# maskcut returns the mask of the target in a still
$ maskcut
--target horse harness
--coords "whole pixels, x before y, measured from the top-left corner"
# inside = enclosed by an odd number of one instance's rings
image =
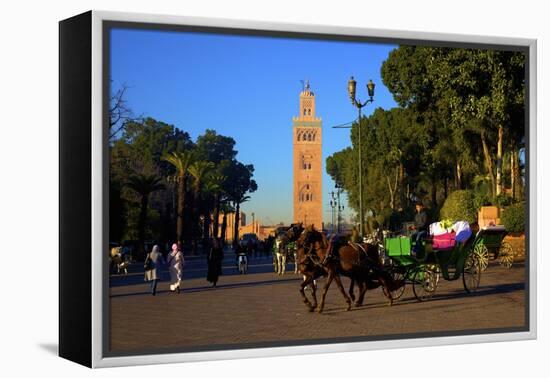
[[[368,262],[372,264],[377,264],[377,262],[372,259],[368,254],[365,248],[364,248],[362,244],[354,242],[349,241],[348,244],[350,246],[358,252],[358,255],[356,264],[358,265],[362,265],[362,262],[366,260]]]
[[[308,259],[316,266],[323,268],[325,268],[328,263],[331,259],[339,260],[338,255],[334,254],[334,250],[337,250],[346,244],[340,243],[338,239],[329,241],[328,251],[322,262],[320,259],[314,248],[314,243],[310,243],[302,263],[305,263]],[[361,244],[349,241],[350,242],[345,243],[358,252],[357,261],[352,264],[362,266],[366,261],[372,270],[376,270],[378,263],[370,257],[365,249]]]

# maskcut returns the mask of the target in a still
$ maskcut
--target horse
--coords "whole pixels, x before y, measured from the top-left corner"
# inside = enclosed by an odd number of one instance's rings
[[[290,226],[287,231],[276,236],[274,244],[274,264],[275,272],[280,275],[285,275],[287,259],[290,257],[291,250],[294,255],[295,273],[297,273],[296,255],[295,254],[296,248],[292,248],[291,246],[300,236],[304,229],[302,223],[295,223]]]
[[[110,253],[110,270],[113,274],[116,270],[116,274],[128,274],[128,270],[129,264],[128,258],[123,252],[123,248],[119,246],[120,247],[115,247],[111,248]]]
[[[339,275],[347,276],[359,286],[360,293],[354,305],[358,306],[362,305],[366,291],[381,286],[386,296],[392,304],[391,291],[395,290],[394,287],[400,283],[395,282],[390,274],[384,270],[378,259],[378,247],[370,244],[345,244],[337,240],[328,241],[325,235],[318,231],[312,226],[305,230],[297,241],[298,249],[298,261],[299,271],[306,277],[300,286],[300,293],[306,306],[313,312],[316,308],[320,314],[324,308],[326,295],[333,279],[347,303],[347,311],[351,310],[352,300],[345,291]],[[326,276],[326,281],[319,306],[317,305],[316,291],[312,281],[322,276]],[[312,290],[312,302],[306,297],[304,290],[309,285]]]
[[[248,258],[246,253],[240,253],[237,255],[238,263],[238,269],[240,274],[246,274],[248,269]]]

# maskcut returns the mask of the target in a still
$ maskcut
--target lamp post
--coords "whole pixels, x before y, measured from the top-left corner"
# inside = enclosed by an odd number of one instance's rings
[[[332,212],[331,214],[332,216],[331,224],[332,234],[334,234],[335,228],[335,211],[337,204],[336,197],[334,192],[333,190],[330,194],[332,199],[331,198],[330,204]]]
[[[340,195],[342,191],[342,188],[337,184],[336,183],[335,187],[337,190],[336,198],[337,210],[337,216],[336,220],[337,224],[337,234],[341,233],[340,232],[340,229],[341,213],[344,209],[344,205],[340,205]]]
[[[352,76],[348,82],[348,92],[350,99],[352,103],[358,110],[358,133],[359,152],[358,150],[359,158],[359,219],[360,227],[359,234],[362,240],[363,236],[363,212],[362,189],[362,163],[361,140],[361,113],[362,108],[373,101],[375,85],[371,80],[366,84],[369,98],[363,103],[356,98],[356,82]]]
[[[174,219],[175,223],[176,223],[175,228],[177,228],[178,210],[176,202],[176,196],[177,186],[180,181],[182,178],[177,175],[168,175],[167,177],[166,175],[166,180],[169,186],[173,186],[172,189],[172,207],[174,215]],[[176,230],[176,240],[179,231],[180,230]]]

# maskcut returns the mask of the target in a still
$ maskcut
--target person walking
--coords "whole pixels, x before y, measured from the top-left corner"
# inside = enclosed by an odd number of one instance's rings
[[[173,292],[180,293],[180,286],[182,278],[183,272],[184,259],[183,254],[180,249],[175,242],[172,246],[172,250],[169,254],[167,258],[167,262],[169,267],[170,279],[170,291]]]
[[[145,271],[144,278],[145,281],[151,282],[151,293],[154,297],[156,294],[157,284],[160,279],[160,266],[164,264],[164,259],[159,249],[158,245],[154,245],[151,252],[147,254],[144,266]]]
[[[212,283],[212,287],[216,287],[219,276],[222,275],[222,271],[223,249],[221,243],[218,238],[214,238],[211,248],[207,257],[208,268],[207,273],[207,281]]]

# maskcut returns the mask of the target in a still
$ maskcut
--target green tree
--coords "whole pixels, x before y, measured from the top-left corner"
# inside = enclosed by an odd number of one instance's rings
[[[195,215],[194,220],[195,226],[197,226],[201,215],[203,216],[203,235],[206,239],[208,237],[209,223],[210,219],[211,201],[205,201],[203,197],[203,191],[205,183],[208,179],[208,176],[214,167],[213,162],[201,161],[195,161],[189,168],[189,172],[193,180],[193,192]],[[197,236],[198,232],[195,232],[195,236]]]
[[[193,163],[195,158],[192,151],[186,151],[182,152],[173,152],[164,156],[163,160],[164,160],[171,164],[176,168],[177,176],[178,199],[177,214],[177,240],[183,243],[183,238],[185,226],[185,219],[184,215],[185,207],[185,201],[189,170]]]
[[[209,176],[205,186],[206,191],[213,196],[214,209],[213,216],[213,223],[212,232],[214,237],[218,237],[219,233],[219,218],[221,210],[222,202],[222,197],[225,193],[225,184],[228,178],[224,175],[219,173],[214,173]]]
[[[233,202],[235,210],[235,223],[233,239],[234,249],[236,249],[239,237],[238,230],[239,230],[240,214],[240,205],[250,198],[247,194],[251,193],[257,190],[257,183],[252,179],[254,170],[253,165],[246,165],[237,161],[233,161],[232,164],[228,165],[225,170],[227,178],[228,194],[228,198]]]
[[[121,205],[109,210],[111,223],[124,221],[124,227],[121,227],[121,240],[135,238],[137,234],[137,226],[139,222],[139,213],[132,206],[140,201],[138,194],[124,185],[131,176],[140,174],[147,175],[156,175],[162,178],[173,176],[177,173],[175,167],[161,159],[161,157],[172,152],[190,150],[194,145],[188,134],[168,124],[149,118],[139,121],[128,121],[120,135],[110,143],[110,197],[116,200]],[[172,215],[176,213],[176,207],[173,203],[176,189],[169,185],[166,190],[157,192],[152,195],[150,199],[151,216],[160,213],[161,224],[156,226],[164,233],[162,238],[175,238],[176,220]]]
[[[493,197],[502,192],[502,165],[505,137],[509,138],[516,151],[523,134],[524,88],[524,66],[525,58],[522,53],[517,52],[475,49],[441,48],[418,46],[402,46],[392,51],[382,67],[382,79],[400,105],[414,110],[422,119],[436,121],[439,127],[453,130],[449,135],[458,140],[465,134],[475,132],[478,136],[486,171],[491,181]],[[464,162],[467,154],[458,154],[455,177],[460,185],[461,167],[472,162]]]
[[[147,223],[147,214],[149,203],[149,197],[153,192],[165,189],[164,185],[160,182],[160,178],[154,175],[140,175],[142,174],[130,177],[126,185],[140,196],[140,212],[138,226],[138,236],[140,253],[144,253],[145,230]]]

